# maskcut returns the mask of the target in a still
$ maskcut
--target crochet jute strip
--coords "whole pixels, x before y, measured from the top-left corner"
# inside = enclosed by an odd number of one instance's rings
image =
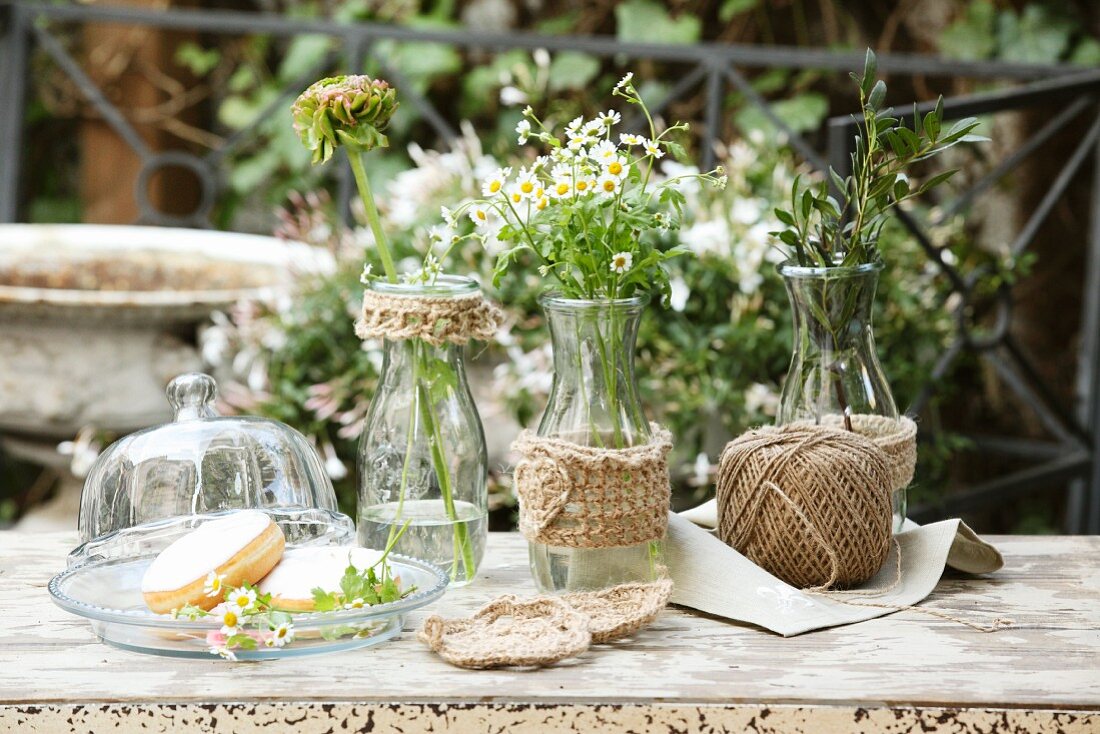
[[[670,501],[670,484],[667,457],[672,446],[671,433],[653,424],[651,440],[647,444],[621,449],[607,449],[584,446],[558,438],[538,437],[529,431],[522,432],[511,448],[523,457],[516,467],[514,480],[520,508],[519,529],[529,541],[558,547],[585,548],[625,547],[659,539],[665,535]]]
[[[435,296],[383,293],[369,289],[364,292],[361,318],[356,324],[356,334],[361,338],[420,339],[436,347],[446,343],[463,344],[472,339],[489,340],[494,336],[503,318],[503,312],[479,292],[454,296]]]
[[[891,536],[893,476],[887,454],[869,438],[853,432],[822,425],[794,424],[753,430],[732,441],[724,450],[720,463],[717,488],[718,536],[758,565],[795,587],[815,589],[846,588],[866,581],[878,571],[888,554]]]
[[[896,490],[908,487],[913,478],[917,459],[916,445],[917,425],[911,418],[904,416],[897,420],[882,416],[863,414],[854,414],[850,416],[853,431],[872,440],[876,445],[886,453],[892,478],[892,489]],[[836,428],[844,428],[843,416],[832,414],[823,418],[822,424]]]
[[[446,620],[434,614],[426,619],[418,633],[418,638],[448,662],[460,667],[479,669],[503,667],[534,667],[548,665],[583,653],[593,644],[607,643],[632,635],[652,623],[667,604],[672,592],[672,580],[662,579],[654,582],[623,584],[599,591],[577,592],[559,596],[539,596],[521,601],[512,595],[498,597],[469,618]]]
[[[632,635],[652,623],[667,605],[674,585],[670,579],[662,579],[654,582],[621,584],[604,590],[566,594],[563,598],[575,609],[587,615],[593,644],[607,643]]]
[[[513,666],[543,666],[583,653],[590,645],[592,638],[589,628],[589,617],[571,606],[562,598],[543,596],[523,601],[510,594],[494,600],[474,614],[471,618],[446,620],[436,615],[428,617],[418,633],[418,638],[449,663],[461,667],[480,669]]]

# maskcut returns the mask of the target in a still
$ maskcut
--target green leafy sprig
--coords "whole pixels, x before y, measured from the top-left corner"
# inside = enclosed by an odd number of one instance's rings
[[[828,170],[828,180],[806,185],[800,176],[793,181],[789,208],[775,208],[775,215],[786,228],[771,233],[791,249],[792,260],[803,267],[853,266],[879,261],[877,240],[890,211],[905,201],[921,195],[949,179],[958,169],[945,170],[914,186],[906,171],[914,163],[931,158],[958,144],[989,140],[973,132],[980,123],[972,117],[958,120],[947,129],[943,128],[943,97],[939,98],[934,108],[921,117],[915,105],[911,127],[884,106],[887,89],[884,81],[876,78],[877,64],[875,54],[868,48],[862,75],[851,74],[858,85],[862,113],[851,156],[851,174],[843,178],[832,166]]]

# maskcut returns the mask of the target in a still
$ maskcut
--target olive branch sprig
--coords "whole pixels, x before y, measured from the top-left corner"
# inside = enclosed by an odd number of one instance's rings
[[[959,119],[946,130],[943,126],[943,97],[939,97],[935,106],[922,117],[915,104],[911,127],[884,105],[887,89],[885,82],[876,78],[877,61],[872,49],[867,49],[862,75],[850,74],[858,88],[861,109],[854,149],[850,156],[851,174],[843,178],[832,166],[828,170],[828,180],[806,185],[800,175],[792,183],[790,208],[775,208],[775,215],[785,228],[770,233],[791,248],[793,262],[805,267],[851,266],[879,261],[877,239],[891,211],[903,202],[921,195],[949,179],[958,169],[950,169],[936,174],[915,186],[907,174],[908,167],[914,163],[931,158],[958,144],[987,141],[986,137],[973,133],[980,123],[974,118]]]

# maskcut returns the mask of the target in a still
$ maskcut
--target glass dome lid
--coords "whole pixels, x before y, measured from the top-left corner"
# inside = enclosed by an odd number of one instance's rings
[[[354,524],[350,518],[338,512],[335,493],[316,450],[302,434],[283,423],[255,417],[219,416],[214,406],[217,395],[216,382],[208,375],[189,372],[172,380],[166,392],[175,415],[172,422],[128,435],[108,447],[95,462],[84,483],[78,523],[81,545],[69,554],[69,565],[97,560],[136,558],[156,554],[176,538],[213,517],[237,510],[258,509],[267,512],[283,529],[288,545],[346,545],[354,543]]]

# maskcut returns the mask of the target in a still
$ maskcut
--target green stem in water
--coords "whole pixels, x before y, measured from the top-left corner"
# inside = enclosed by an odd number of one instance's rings
[[[419,340],[414,343],[417,376],[416,385],[418,396],[416,400],[420,407],[421,420],[429,437],[433,467],[440,485],[442,499],[447,516],[454,524],[454,541],[456,553],[451,571],[451,581],[458,579],[458,559],[461,558],[466,580],[471,580],[476,570],[472,547],[466,523],[459,520],[453,496],[453,486],[443,449],[442,435],[434,414],[429,391],[421,376],[429,373],[426,362],[428,357],[424,352],[424,345]]]
[[[368,177],[362,162],[361,151],[348,147],[347,153],[353,172],[359,194],[365,206],[367,219],[379,251],[387,279],[391,283],[397,283],[397,273],[394,261],[372,193]]]

